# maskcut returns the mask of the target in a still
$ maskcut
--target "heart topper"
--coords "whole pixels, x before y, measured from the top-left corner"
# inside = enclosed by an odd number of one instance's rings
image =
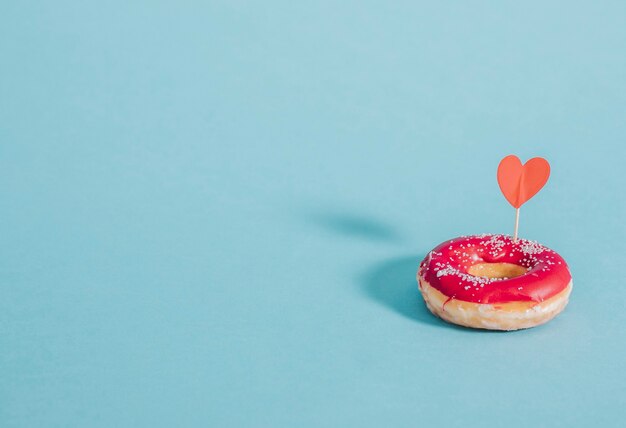
[[[529,160],[523,165],[518,157],[514,155],[509,155],[502,159],[498,167],[497,174],[497,178],[500,189],[507,200],[516,210],[514,241],[517,241],[518,233],[520,207],[526,202],[539,192],[546,183],[550,174],[550,168],[549,163],[545,159],[538,157],[533,158]]]

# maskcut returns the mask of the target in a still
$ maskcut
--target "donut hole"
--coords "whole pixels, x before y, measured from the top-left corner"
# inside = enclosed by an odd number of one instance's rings
[[[468,268],[468,272],[470,275],[494,279],[508,279],[520,276],[526,273],[527,269],[525,267],[515,264],[502,262],[504,263],[478,263],[473,265]]]

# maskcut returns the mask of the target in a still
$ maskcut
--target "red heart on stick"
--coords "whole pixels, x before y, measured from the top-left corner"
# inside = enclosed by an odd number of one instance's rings
[[[538,157],[533,158],[529,160],[523,165],[518,157],[514,155],[510,155],[503,158],[498,167],[497,176],[499,186],[503,194],[509,203],[515,208],[519,208],[541,190],[548,180],[550,173],[550,168],[549,163],[545,159]]]

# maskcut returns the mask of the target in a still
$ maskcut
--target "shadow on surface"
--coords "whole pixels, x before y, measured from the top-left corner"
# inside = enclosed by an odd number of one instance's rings
[[[450,324],[433,315],[426,307],[419,293],[416,278],[417,268],[424,256],[406,256],[387,260],[375,266],[362,277],[362,287],[365,294],[372,299],[405,317],[418,322],[435,326],[466,331],[471,330]]]
[[[374,219],[349,214],[333,213],[320,213],[312,216],[313,221],[331,231],[340,235],[365,238],[378,241],[396,241],[400,240],[400,236],[394,229],[383,223]]]
[[[433,315],[427,308],[419,292],[416,277],[417,269],[424,255],[420,256],[408,256],[392,258],[377,264],[358,278],[364,294],[373,300],[408,319],[433,326],[448,328],[470,332],[492,332],[488,330],[477,330],[448,323]],[[319,213],[310,216],[314,222],[339,235],[364,238],[372,240],[393,242],[400,241],[401,237],[394,229],[379,221],[369,218],[347,214],[329,213]]]

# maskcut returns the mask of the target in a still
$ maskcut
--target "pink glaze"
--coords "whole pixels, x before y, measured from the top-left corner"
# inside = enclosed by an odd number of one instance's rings
[[[534,241],[519,239],[515,243],[510,236],[485,234],[476,236],[459,237],[445,242],[433,249],[420,264],[419,275],[435,288],[451,299],[487,304],[492,304],[523,301],[541,302],[563,291],[568,285],[572,277],[565,261],[558,253],[541,245]],[[528,272],[520,276],[508,279],[493,279],[467,274],[469,267],[478,263],[511,263],[526,267]]]

